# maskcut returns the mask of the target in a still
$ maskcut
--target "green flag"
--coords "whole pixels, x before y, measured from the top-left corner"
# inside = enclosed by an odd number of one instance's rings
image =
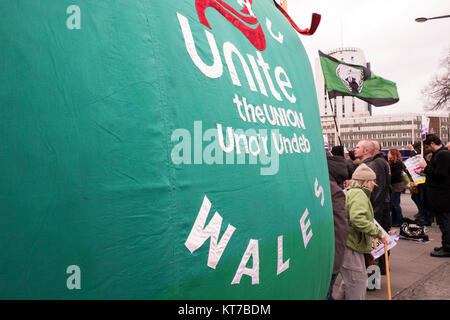
[[[371,104],[378,107],[394,104],[399,101],[396,84],[393,82],[375,75],[366,67],[359,65],[347,64],[319,51],[320,61],[329,98],[334,98],[337,96],[354,96]]]

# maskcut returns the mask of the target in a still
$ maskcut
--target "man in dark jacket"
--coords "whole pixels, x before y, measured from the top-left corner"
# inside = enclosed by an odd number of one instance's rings
[[[327,300],[334,300],[333,295],[333,287],[342,265],[349,227],[345,205],[345,195],[342,189],[339,185],[339,181],[342,185],[345,177],[343,173],[342,166],[336,165],[339,163],[333,161],[335,157],[328,153],[327,159],[329,170],[330,187],[333,211],[335,242],[335,253],[333,269],[330,284],[329,291],[327,295]]]
[[[334,156],[330,153],[327,153],[327,160],[330,178],[331,179],[337,183],[341,189],[344,189],[344,181],[349,179],[351,178],[351,174],[349,173],[346,161],[344,157]]]
[[[450,194],[450,151],[448,151],[437,136],[433,134],[428,134],[423,144],[425,149],[432,151],[433,154],[428,165],[423,158],[420,163],[420,167],[423,168],[426,177],[425,188],[425,207],[433,212],[442,233],[442,248],[435,248],[431,255],[435,257],[450,257],[450,208],[448,201]]]
[[[344,147],[342,146],[334,146],[331,151],[331,154],[335,157],[337,157],[344,160],[346,164],[349,175],[350,176],[346,179],[350,180],[353,173],[356,168],[356,165],[354,165],[353,161],[350,159],[345,158]]]

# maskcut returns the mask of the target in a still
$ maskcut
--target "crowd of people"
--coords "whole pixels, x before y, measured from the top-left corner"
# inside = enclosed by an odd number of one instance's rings
[[[385,242],[386,238],[373,219],[388,233],[392,227],[400,227],[404,220],[401,205],[401,195],[409,185],[412,200],[417,207],[416,223],[429,226],[436,220],[442,234],[442,246],[436,248],[429,254],[434,257],[450,257],[450,142],[445,146],[435,134],[429,134],[424,141],[410,146],[410,157],[421,155],[419,175],[425,176],[425,183],[415,184],[413,178],[403,162],[401,152],[393,147],[385,155],[379,141],[360,140],[354,149],[348,151],[342,146],[334,146],[327,155],[333,211],[335,238],[335,257],[329,292],[326,299],[333,300],[333,289],[337,276],[341,273],[342,279],[336,298],[340,300],[364,300],[367,288],[367,266],[375,264],[379,266],[381,274],[386,274],[385,257],[380,257],[375,261],[371,255],[373,240],[377,238]],[[423,154],[420,146],[424,147]]]

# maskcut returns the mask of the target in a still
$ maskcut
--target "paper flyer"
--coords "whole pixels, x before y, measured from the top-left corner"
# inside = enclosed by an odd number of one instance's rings
[[[397,243],[396,241],[398,240],[398,235],[391,235],[386,232],[374,218],[374,222],[380,230],[381,230],[388,240],[388,250],[392,249]],[[377,247],[373,249],[371,253],[375,260],[376,259],[377,259],[384,254],[384,243],[380,240],[382,239],[377,239]]]
[[[404,163],[412,177],[415,184],[418,184],[425,183],[426,177],[417,173],[421,171],[421,169],[419,165],[421,158],[420,154],[410,158],[404,161]]]

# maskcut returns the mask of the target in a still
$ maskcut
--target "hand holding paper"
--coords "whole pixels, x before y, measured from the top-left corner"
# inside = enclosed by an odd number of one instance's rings
[[[426,167],[427,165],[426,161],[422,158],[419,163],[420,168],[422,168],[422,169]]]

